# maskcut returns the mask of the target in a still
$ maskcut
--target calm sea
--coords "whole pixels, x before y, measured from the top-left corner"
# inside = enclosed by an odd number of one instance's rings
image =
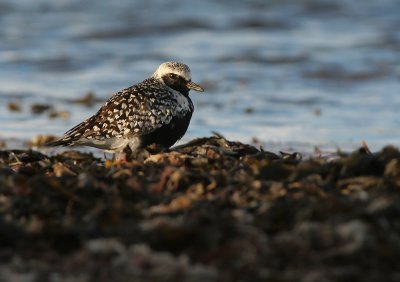
[[[204,94],[192,93],[196,109],[191,125],[183,141],[217,132],[231,139],[247,142],[257,140],[263,144],[284,144],[299,148],[318,145],[332,147],[355,147],[364,139],[375,151],[387,144],[399,145],[400,138],[400,1],[396,0],[339,0],[269,1],[261,0],[243,1],[221,0],[190,1],[170,0],[149,1],[41,0],[0,0],[0,138],[29,139],[39,134],[61,134],[79,122],[93,114],[112,93],[136,83],[151,75],[160,63],[170,60],[182,61],[191,67],[193,80],[206,88]],[[100,101],[90,106],[70,102],[83,96],[92,91]],[[32,106],[36,104],[44,104],[52,107],[40,114],[33,113]],[[60,117],[50,118],[60,112],[64,114]]]

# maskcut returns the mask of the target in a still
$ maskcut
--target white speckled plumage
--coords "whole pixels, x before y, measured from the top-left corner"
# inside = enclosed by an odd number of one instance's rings
[[[114,94],[99,110],[96,114],[66,132],[62,138],[49,145],[81,145],[90,146],[113,152],[121,151],[128,145],[133,152],[139,147],[155,143],[168,147],[172,145],[183,136],[189,124],[194,108],[193,104],[188,95],[190,90],[203,91],[201,87],[191,81],[191,72],[187,65],[176,62],[167,62],[160,65],[154,74],[149,78],[139,83]]]

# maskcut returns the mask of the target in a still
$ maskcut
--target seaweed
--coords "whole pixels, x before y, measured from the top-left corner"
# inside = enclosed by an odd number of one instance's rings
[[[90,153],[71,151],[50,155],[31,150],[0,150],[0,281],[7,281],[52,281],[319,281],[392,281],[399,277],[400,240],[400,153],[397,148],[387,147],[374,154],[363,148],[351,153],[339,153],[336,158],[312,157],[303,158],[299,153],[274,153],[246,144],[230,141],[219,135],[201,138],[168,150],[149,148],[131,161],[116,162],[95,157]]]

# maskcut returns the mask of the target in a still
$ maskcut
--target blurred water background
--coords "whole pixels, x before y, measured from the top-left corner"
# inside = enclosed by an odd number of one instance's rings
[[[398,145],[400,137],[400,0],[329,1],[325,0],[273,1],[257,0],[245,1],[223,0],[187,1],[175,0],[143,1],[121,0],[116,1],[74,0],[0,0],[0,138],[29,139],[39,134],[51,134],[60,135],[79,122],[93,114],[112,93],[136,83],[151,75],[160,63],[171,60],[181,61],[191,66],[193,79],[207,89],[204,94],[191,93],[196,109],[189,129],[183,141],[217,132],[231,139],[247,142],[258,141],[262,144],[284,144],[296,147],[320,145],[334,148],[358,146],[360,140],[365,140],[373,150],[388,144]],[[84,97],[89,92],[93,92],[98,99],[89,105],[70,102]],[[31,111],[34,104],[52,106],[40,114]]]

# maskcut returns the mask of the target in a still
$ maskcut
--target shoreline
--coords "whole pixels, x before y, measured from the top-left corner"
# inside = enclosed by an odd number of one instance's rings
[[[23,275],[30,281],[52,281],[49,277],[55,273],[61,282],[74,278],[83,281],[205,281],[263,281],[267,280],[294,281],[382,280],[388,281],[398,277],[397,263],[400,258],[400,229],[397,223],[400,203],[400,152],[395,147],[387,147],[372,155],[363,148],[350,153],[339,153],[333,158],[311,156],[302,159],[299,153],[278,154],[261,150],[251,145],[229,141],[219,135],[192,140],[169,151],[152,154],[144,151],[136,160],[119,164],[95,157],[91,154],[69,150],[51,155],[29,150],[0,150],[0,244],[0,281],[17,281]]]
[[[227,138],[223,135],[224,138],[236,142],[240,142],[251,146],[278,154],[281,152],[298,152],[307,157],[315,157],[321,154],[324,155],[333,155],[339,152],[349,153],[354,151],[361,147],[363,142],[355,142],[351,141],[345,142],[299,142],[267,141],[259,140],[256,138],[246,141],[239,138]],[[58,139],[62,136],[44,134],[40,134],[30,138],[8,137],[0,137],[0,150],[31,150],[38,151],[46,155],[54,155],[66,151],[72,150],[87,153],[91,153],[95,156],[104,157],[103,150],[85,146],[67,147],[47,147],[43,145],[47,142]],[[170,148],[172,150],[176,147],[181,146],[193,140],[203,138],[201,137],[194,137],[192,138],[183,138]],[[390,144],[375,146],[373,143],[372,146],[368,143],[372,151],[379,151],[387,146],[394,146]],[[214,133],[209,136],[219,136],[219,133]]]

